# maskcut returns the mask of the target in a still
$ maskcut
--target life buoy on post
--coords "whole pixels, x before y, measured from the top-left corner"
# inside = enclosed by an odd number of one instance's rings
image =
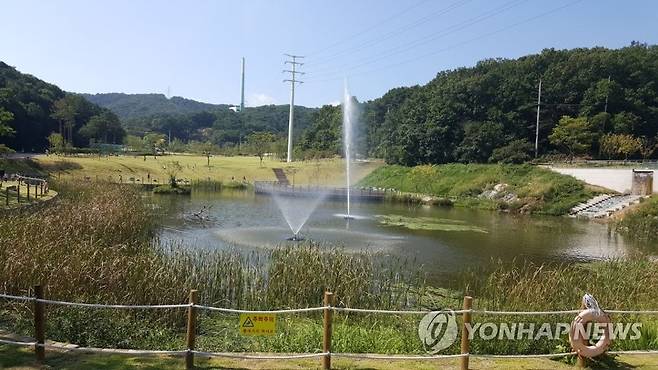
[[[569,339],[572,349],[582,357],[592,358],[603,354],[610,347],[612,333],[611,332],[612,327],[609,315],[599,308],[595,299],[591,295],[587,294],[583,297],[583,309],[572,322],[569,334]],[[598,324],[603,329],[600,337],[594,345],[590,345],[587,335],[587,323]],[[594,334],[594,330],[590,330],[590,334]]]

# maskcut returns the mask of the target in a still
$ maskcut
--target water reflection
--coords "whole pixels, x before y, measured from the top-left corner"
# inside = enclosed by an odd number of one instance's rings
[[[384,203],[353,203],[353,212],[367,217],[349,220],[335,216],[345,209],[341,202],[324,201],[315,211],[300,232],[305,238],[331,244],[343,245],[348,250],[370,250],[413,257],[427,266],[434,276],[450,276],[468,266],[475,267],[489,263],[494,258],[506,261],[525,258],[538,263],[553,261],[580,261],[621,256],[636,250],[655,254],[657,249],[655,245],[630,242],[610,230],[606,224],[560,217],[521,216],[478,210],[454,208],[441,208]],[[242,191],[226,191],[221,193],[196,193],[189,197],[152,196],[153,201],[162,212],[165,226],[160,233],[161,239],[181,241],[192,248],[226,249],[238,245],[248,249],[273,247],[285,243],[284,239],[289,236],[289,227],[271,198]],[[413,230],[400,226],[387,226],[380,223],[375,215],[397,215],[407,217],[428,217],[462,222],[482,229],[487,232],[431,230]],[[209,221],[193,222],[183,216],[206,207]]]

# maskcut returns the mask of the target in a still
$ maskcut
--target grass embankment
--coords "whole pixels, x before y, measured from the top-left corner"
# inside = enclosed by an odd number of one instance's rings
[[[232,157],[218,156],[210,157],[210,167],[205,156],[179,154],[154,157],[131,156],[127,155],[103,157],[93,156],[51,156],[40,155],[35,158],[36,162],[53,176],[57,177],[78,179],[87,177],[91,179],[118,181],[120,176],[123,182],[132,182],[130,178],[143,183],[149,183],[154,179],[161,183],[166,182],[169,177],[166,168],[167,164],[173,161],[180,163],[181,171],[177,174],[177,178],[192,180],[209,180],[219,181],[225,184],[241,182],[265,181],[272,181],[276,180],[271,168],[283,168],[291,182],[300,185],[327,185],[344,186],[344,162],[340,159],[325,159],[314,161],[301,161],[290,164],[272,159],[265,159],[261,167],[259,157]],[[374,160],[373,162],[358,162],[353,165],[353,178],[357,181],[382,164]]]
[[[637,239],[648,241],[658,241],[658,195],[653,195],[651,198],[642,200],[640,204],[630,209],[621,216],[621,220],[617,223],[618,229],[624,234],[632,236]]]
[[[490,209],[504,209],[517,212],[557,215],[565,214],[575,205],[593,196],[597,191],[572,177],[559,174],[546,169],[528,165],[474,164],[446,164],[446,165],[407,167],[392,165],[378,168],[363,179],[359,185],[395,189],[403,193],[397,197],[413,201],[422,198],[416,194],[433,196],[450,200],[457,206],[461,206]]]
[[[5,173],[10,174],[18,174],[28,176],[39,176],[39,177],[47,175],[47,173],[36,162],[31,159],[14,159],[0,158],[0,169],[5,171]]]

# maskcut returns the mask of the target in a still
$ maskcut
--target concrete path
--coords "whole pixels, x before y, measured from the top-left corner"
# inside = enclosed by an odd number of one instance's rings
[[[570,175],[589,184],[598,186],[613,190],[622,193],[626,193],[630,192],[632,180],[632,168],[590,168],[568,167],[557,167],[549,166],[550,170],[563,174]],[[654,175],[653,192],[658,194],[658,170],[654,170]],[[639,167],[636,169],[645,169]]]

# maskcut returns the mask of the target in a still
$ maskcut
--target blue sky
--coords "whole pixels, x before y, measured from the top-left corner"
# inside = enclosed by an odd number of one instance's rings
[[[246,105],[285,104],[289,102],[289,85],[283,83],[284,53],[305,55],[305,83],[297,90],[296,104],[314,106],[336,102],[342,95],[343,79],[347,77],[352,94],[363,100],[379,97],[391,88],[426,83],[442,70],[474,65],[478,60],[496,57],[513,58],[551,48],[567,48],[601,46],[616,48],[628,45],[632,39],[654,44],[658,41],[658,1],[568,0],[541,1],[535,0],[408,0],[314,1],[308,0],[176,1],[135,0],[89,1],[54,1],[0,0],[0,60],[70,91],[87,92],[166,93],[169,86],[172,94],[211,103],[239,103],[240,57],[247,58]]]

